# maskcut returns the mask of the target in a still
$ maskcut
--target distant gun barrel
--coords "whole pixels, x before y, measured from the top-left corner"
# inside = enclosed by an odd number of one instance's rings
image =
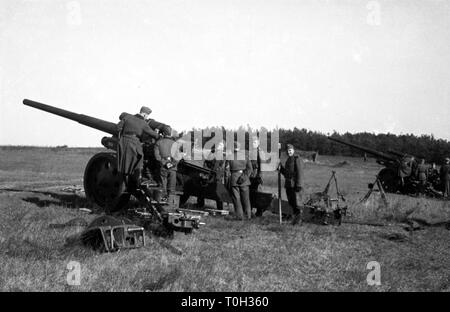
[[[395,155],[401,158],[410,157],[415,157],[415,156],[410,154],[404,153],[390,149],[386,151],[389,153]],[[424,157],[420,157],[418,158],[422,158]]]
[[[327,137],[328,139],[344,145],[349,146],[367,153],[386,161],[395,161],[398,159],[397,158],[385,153],[381,152],[365,147],[355,144],[351,143],[335,138],[331,137]]]
[[[117,124],[110,122],[100,119],[85,115],[76,113],[55,107],[27,99],[23,99],[23,104],[49,113],[75,121],[81,124],[101,131],[115,136],[119,135],[118,134]]]

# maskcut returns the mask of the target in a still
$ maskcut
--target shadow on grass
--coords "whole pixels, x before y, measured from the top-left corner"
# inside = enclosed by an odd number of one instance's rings
[[[164,274],[155,281],[153,282],[144,282],[143,285],[143,290],[146,291],[155,291],[160,290],[168,286],[173,284],[182,274],[181,269],[177,267],[174,267],[168,272]]]
[[[96,252],[74,242],[71,244],[66,244],[63,246],[52,246],[40,244],[38,242],[28,239],[21,240],[17,238],[12,238],[0,245],[2,253],[10,257],[31,261],[54,260],[63,260],[71,257],[84,258],[88,258],[94,255]]]
[[[47,207],[51,205],[61,206],[67,208],[92,208],[92,204],[83,196],[76,194],[64,194],[46,191],[25,190],[21,189],[8,188],[6,189],[2,189],[3,191],[18,192],[24,192],[42,195],[49,196],[55,200],[42,199],[38,197],[29,197],[21,199],[26,202],[34,204],[41,208]]]

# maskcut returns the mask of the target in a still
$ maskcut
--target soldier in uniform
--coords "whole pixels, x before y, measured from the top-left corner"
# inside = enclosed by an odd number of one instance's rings
[[[443,194],[445,198],[449,198],[450,196],[450,158],[448,157],[446,158],[445,159],[445,163],[441,166],[440,170],[440,174],[443,187]]]
[[[142,172],[144,154],[143,153],[142,142],[158,137],[158,134],[149,127],[145,120],[151,114],[151,109],[147,107],[142,107],[139,114],[133,115],[127,113],[123,113],[119,116],[120,121],[117,126],[119,134],[118,155],[118,171],[122,176],[128,188],[133,189],[139,186]]]
[[[416,176],[419,181],[420,186],[420,191],[423,192],[424,192],[427,184],[428,179],[429,167],[426,163],[425,165],[425,160],[423,157],[420,161],[420,163],[417,167]]]
[[[425,165],[425,159],[422,158],[419,165],[417,167],[417,171],[416,176],[420,183],[420,185],[425,186],[427,182],[428,178],[429,167],[426,163]]]
[[[225,166],[226,156],[224,150],[224,144],[221,140],[216,146],[214,146],[211,150],[204,162],[203,167],[212,170],[216,173],[215,178],[217,183],[224,183],[225,170]],[[205,203],[205,197],[199,196],[197,200],[197,206],[203,207]],[[222,210],[223,208],[223,202],[217,199],[216,203],[217,209]],[[218,156],[221,155],[221,157]]]
[[[418,170],[418,164],[414,156],[411,156],[410,159],[410,164],[412,176],[413,179],[417,179],[418,178],[417,174],[418,174],[417,168]]]
[[[413,161],[412,163],[411,158],[404,156],[406,157],[403,157],[398,168],[398,172],[399,176],[401,179],[401,185],[403,186],[406,184],[405,183],[404,179],[407,178],[411,177],[413,175],[413,171],[412,169]]]
[[[154,149],[154,155],[156,160],[159,164],[159,178],[157,182],[162,188],[163,192],[163,196],[167,197],[167,198],[175,193],[176,186],[177,172],[177,161],[172,154],[173,151],[176,152],[172,145],[176,144],[175,140],[171,136],[172,131],[170,126],[165,126],[160,133],[164,136],[158,140],[155,144]]]
[[[154,157],[154,147],[157,139],[153,139],[150,141],[143,144],[144,155],[148,158],[144,158],[143,173],[143,178],[146,179],[148,184],[153,184],[157,183],[159,175],[159,164]],[[146,121],[150,128],[162,136],[161,132],[167,125],[150,118]]]
[[[251,219],[251,209],[249,187],[251,183],[249,178],[252,173],[252,165],[246,154],[244,159],[239,159],[240,144],[235,141],[233,159],[226,161],[226,170],[230,170],[229,180],[230,178],[229,184],[231,188],[231,195],[236,215],[236,219],[240,220],[244,219],[244,211],[246,219]]]
[[[288,157],[284,165],[280,164],[279,169],[281,173],[285,178],[285,189],[289,204],[293,208],[294,215],[292,223],[296,224],[302,221],[302,212],[301,208],[303,192],[303,170],[303,163],[299,156],[295,155],[295,151],[293,145],[287,143],[287,151]]]
[[[252,145],[253,143],[253,149],[250,154],[250,158],[252,166],[252,175],[250,176],[250,180],[251,184],[250,189],[252,191],[257,191],[259,186],[263,184],[263,182],[261,174],[261,161],[264,156],[263,155],[263,151],[260,150],[259,145],[259,141],[258,137],[254,137],[253,140]]]
[[[260,148],[260,142],[258,137],[254,135],[252,142],[253,148],[250,152],[250,158],[252,166],[252,173],[250,177],[250,192],[251,204],[252,207],[258,207],[254,201],[256,200],[256,196],[251,195],[259,191],[261,186],[263,185],[263,181],[261,171],[261,165],[262,161],[266,161],[265,153]],[[261,209],[257,209],[256,216],[261,216],[263,212]]]

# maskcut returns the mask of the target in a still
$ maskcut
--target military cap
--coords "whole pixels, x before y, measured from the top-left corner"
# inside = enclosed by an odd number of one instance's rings
[[[294,149],[294,146],[291,144],[287,144],[286,148],[287,150],[292,149]]]
[[[152,110],[149,108],[145,106],[142,106],[140,110],[140,113],[151,114]]]

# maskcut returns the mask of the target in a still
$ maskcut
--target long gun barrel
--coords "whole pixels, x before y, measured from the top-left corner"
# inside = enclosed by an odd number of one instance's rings
[[[54,114],[77,122],[84,125],[110,134],[117,137],[118,132],[116,124],[111,122],[85,115],[72,112],[41,103],[26,99],[24,99],[23,104],[28,106]]]
[[[391,155],[381,152],[368,148],[351,143],[335,138],[331,137],[328,137],[328,139],[345,145],[349,146],[367,153],[372,155],[378,158],[389,161],[396,161],[397,159]]]

